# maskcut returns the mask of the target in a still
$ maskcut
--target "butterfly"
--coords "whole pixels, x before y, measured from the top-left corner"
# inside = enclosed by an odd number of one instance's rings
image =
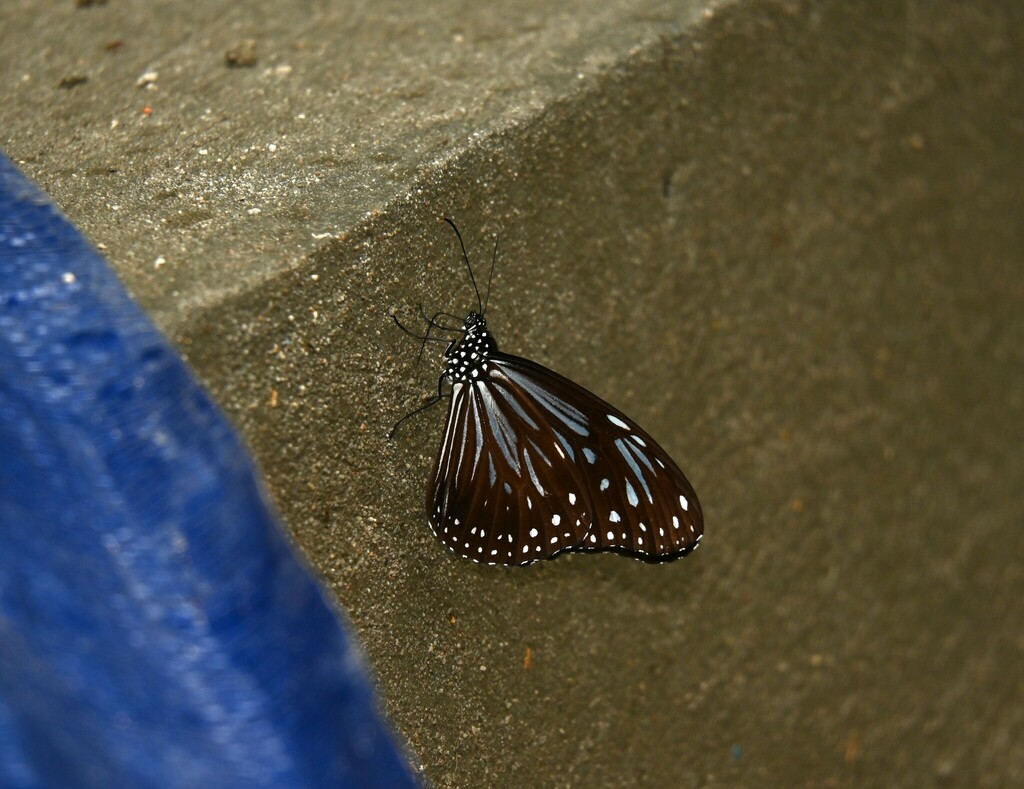
[[[420,310],[429,327],[425,335],[414,334],[393,317],[400,328],[426,342],[449,342],[436,396],[405,419],[450,396],[450,404],[440,448],[426,493],[427,521],[435,536],[456,555],[489,565],[524,565],[570,552],[615,552],[653,563],[672,561],[697,549],[703,536],[703,515],[694,489],[669,455],[630,418],[583,387],[531,360],[501,352],[484,316],[486,310],[460,232],[452,220],[444,218],[457,235],[478,303],[458,328],[444,325]],[[450,341],[431,335],[434,328],[459,335]],[[496,241],[491,273],[498,254]]]

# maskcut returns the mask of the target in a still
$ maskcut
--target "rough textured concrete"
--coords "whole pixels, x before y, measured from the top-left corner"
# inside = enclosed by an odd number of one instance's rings
[[[3,6],[2,145],[108,253],[126,282],[162,322],[247,435],[297,539],[351,614],[377,670],[390,714],[436,785],[1003,786],[1024,781],[1024,564],[1024,221],[1024,11],[1015,3],[836,3],[734,2],[706,15],[701,3],[615,2],[595,17],[581,2],[504,4],[501,13],[467,4],[266,4],[118,4],[76,10],[71,2],[28,16],[28,2]],[[504,249],[488,314],[502,344],[569,374],[637,417],[676,456],[702,496],[708,537],[695,557],[659,569],[612,557],[570,557],[524,570],[483,569],[448,557],[423,525],[422,491],[443,414],[423,416],[388,443],[390,424],[433,389],[437,362],[414,366],[417,347],[389,323],[393,309],[412,319],[417,302],[462,313],[473,301],[441,214],[455,215],[481,260],[498,230]],[[254,37],[259,61],[250,69],[228,69],[223,51]],[[158,71],[157,90],[134,87],[145,71]],[[58,89],[64,76],[89,81]]]

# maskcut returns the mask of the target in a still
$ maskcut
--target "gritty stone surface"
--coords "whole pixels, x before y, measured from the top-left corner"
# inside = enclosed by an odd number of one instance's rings
[[[1019,62],[1024,20],[1019,4],[764,3],[507,3],[500,9],[451,3],[159,4],[128,2],[83,8],[9,3],[0,11],[2,146],[106,252],[125,282],[173,337],[246,435],[297,541],[346,608],[365,644],[391,716],[423,771],[436,786],[1009,786],[1024,780],[1023,650],[1024,465],[1024,83]],[[392,311],[415,324],[418,302],[462,316],[476,304],[442,214],[457,218],[475,259],[487,260],[495,232],[502,244],[487,321],[504,349],[532,357],[579,381],[638,419],[677,459],[702,497],[708,534],[695,556],[662,568],[611,557],[568,557],[519,571],[452,560],[427,530],[421,499],[444,415],[437,408],[386,440],[391,425],[433,391],[441,362],[392,326]],[[257,65],[230,69],[223,53],[246,38],[256,41]]]
[[[456,9],[452,3],[350,2],[152,4],[137,0],[98,7],[56,6],[41,13],[36,3],[11,1],[0,9],[5,44],[0,55],[4,150],[50,194],[108,255],[134,293],[170,331],[200,307],[219,306],[224,299],[301,264],[332,237],[346,234],[370,216],[413,196],[421,183],[443,178],[443,169],[499,131],[528,124],[614,68],[626,49],[678,31],[705,11],[704,1],[595,5],[576,0],[543,4],[516,2]],[[224,56],[246,39],[262,54],[257,67],[233,69]]]

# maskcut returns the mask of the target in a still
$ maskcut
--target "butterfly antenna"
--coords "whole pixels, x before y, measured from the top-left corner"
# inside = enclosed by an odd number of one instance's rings
[[[455,224],[450,218],[444,217],[444,221],[450,225],[454,231],[459,241],[465,263],[466,263],[470,278],[474,288],[478,302],[478,306],[479,314],[483,314],[484,307],[466,249],[460,232]]]
[[[492,279],[498,253],[500,236],[496,234],[495,237],[495,243],[492,258],[492,262],[488,277],[483,307],[481,314],[485,314],[489,300]]]

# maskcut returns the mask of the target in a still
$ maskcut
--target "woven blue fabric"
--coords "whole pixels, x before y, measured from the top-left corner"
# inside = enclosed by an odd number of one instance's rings
[[[0,786],[13,787],[225,787],[414,786],[414,778],[381,719],[359,655],[323,592],[289,545],[263,493],[250,458],[224,417],[100,257],[41,192],[0,155]]]

